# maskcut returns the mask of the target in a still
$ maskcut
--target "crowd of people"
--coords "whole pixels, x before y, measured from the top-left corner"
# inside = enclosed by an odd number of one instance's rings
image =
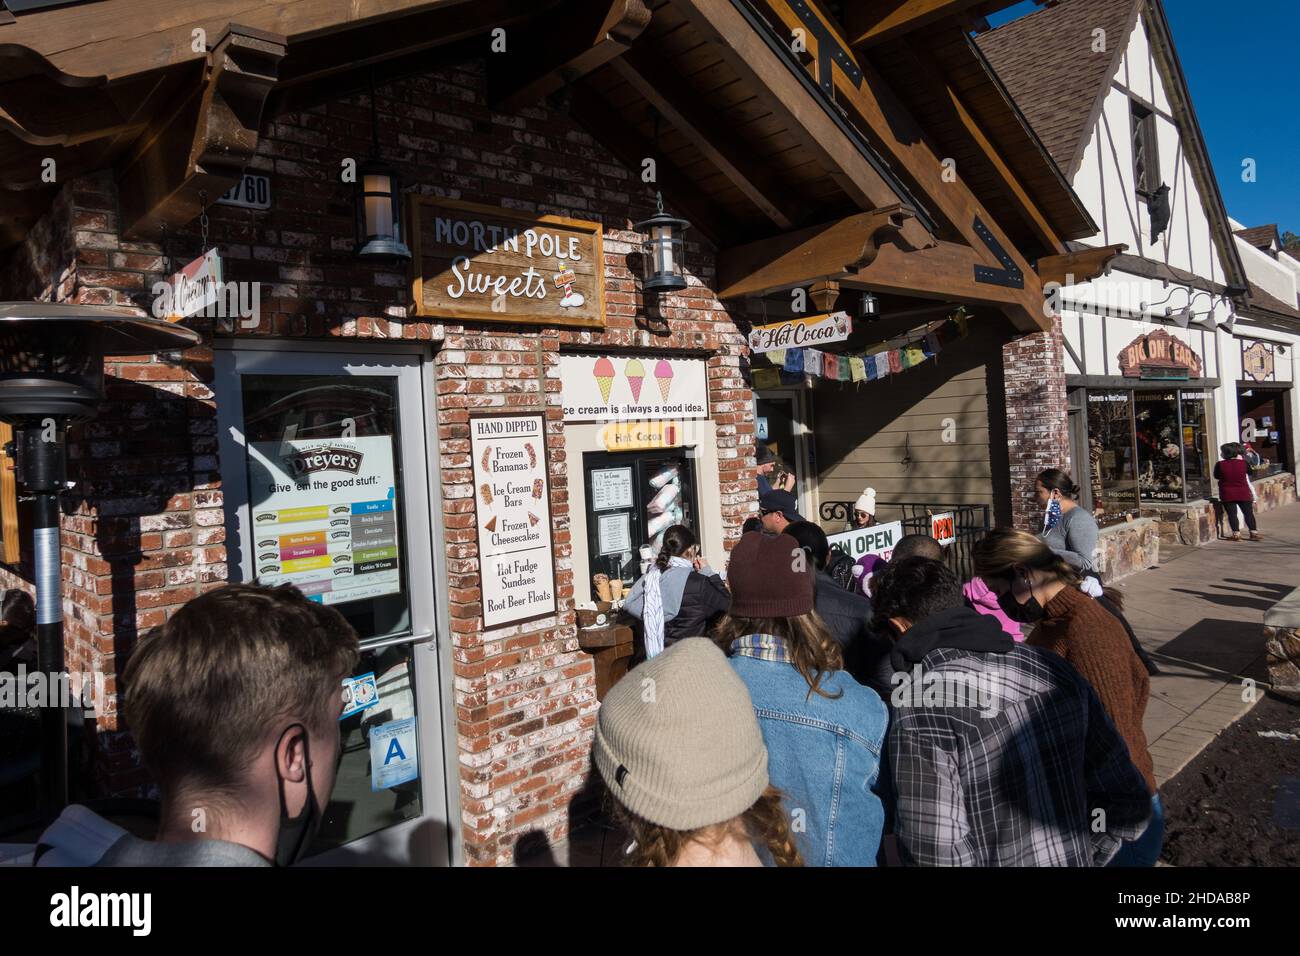
[[[706,565],[694,533],[683,525],[668,529],[654,564],[631,590],[624,609],[641,623],[638,662],[608,693],[600,709],[591,757],[627,836],[626,862],[653,866],[1102,865],[1152,866],[1162,850],[1162,812],[1143,729],[1149,676],[1115,594],[1090,575],[1097,525],[1074,501],[1070,476],[1052,469],[1036,482],[1045,517],[1039,533],[993,529],[973,548],[974,579],[958,580],[937,540],[909,534],[867,574],[833,574],[842,556],[819,526],[800,517],[789,489],[774,486],[762,496],[761,513],[718,572]],[[288,865],[304,856],[329,800],[340,755],[341,684],[357,666],[358,637],[340,614],[287,586],[232,585],[200,595],[140,641],[124,672],[126,717],[161,798],[161,826],[156,840],[140,839],[79,806],[69,807],[39,841],[37,865]],[[874,519],[875,500],[859,500],[863,516]]]
[[[844,559],[817,524],[803,519],[788,488],[770,488],[720,574],[705,566],[691,535],[683,573],[708,575],[709,615],[694,606],[686,629],[650,620],[635,603],[628,610],[644,622],[646,652],[601,705],[595,761],[631,842],[628,860],[647,865],[797,865],[1154,866],[1161,850],[1164,819],[1143,728],[1153,667],[1126,622],[1118,593],[1104,585],[1094,567],[1098,530],[1067,473],[1050,468],[1034,484],[1044,515],[1035,533],[995,528],[973,547],[973,578],[959,581],[937,540],[922,534],[905,535],[888,555],[837,576],[830,570]],[[850,527],[869,527],[876,515],[871,489],[855,502]],[[659,642],[660,630],[673,632],[674,644]]]

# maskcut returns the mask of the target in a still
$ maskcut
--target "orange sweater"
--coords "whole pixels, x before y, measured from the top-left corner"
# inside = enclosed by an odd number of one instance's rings
[[[1157,792],[1153,768],[1143,727],[1143,720],[1149,696],[1149,678],[1121,623],[1096,601],[1076,588],[1067,586],[1045,605],[1046,615],[1026,643],[1053,650],[1068,661],[1091,683],[1108,715],[1127,744],[1132,761],[1145,778],[1151,793]]]

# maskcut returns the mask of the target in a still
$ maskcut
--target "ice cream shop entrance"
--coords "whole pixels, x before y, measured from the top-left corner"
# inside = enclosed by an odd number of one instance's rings
[[[692,449],[679,447],[642,452],[588,452],[583,455],[584,485],[588,513],[587,536],[588,559],[591,574],[605,573],[611,581],[623,580],[624,588],[629,588],[648,566],[649,561],[657,552],[665,529],[680,523],[699,533],[696,460]],[[593,589],[591,600],[600,598]]]

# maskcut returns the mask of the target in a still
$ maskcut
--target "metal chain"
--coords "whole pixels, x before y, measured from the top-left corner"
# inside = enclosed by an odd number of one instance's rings
[[[160,244],[163,260],[163,264],[164,268],[163,272],[164,276],[172,274],[171,259],[169,249],[168,233],[166,221],[160,222],[161,230],[161,240]]]
[[[207,252],[208,246],[209,218],[207,214],[207,195],[205,190],[199,193],[201,208],[200,222],[201,232],[201,252]]]

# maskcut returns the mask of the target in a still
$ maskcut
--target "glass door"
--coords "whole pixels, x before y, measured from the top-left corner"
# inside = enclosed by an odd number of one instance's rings
[[[794,491],[800,512],[805,517],[814,514],[810,477],[809,444],[806,439],[807,431],[804,396],[801,391],[764,391],[755,393],[755,410],[756,444],[765,444],[779,460],[773,475],[783,470],[795,474],[796,482]]]
[[[429,459],[421,356],[407,352],[354,354],[250,347],[217,351],[218,420],[230,580],[272,585],[289,584],[345,616],[361,636],[362,660],[343,694],[352,699],[342,720],[343,751],[334,790],[308,862],[327,864],[362,863],[447,864],[450,854],[442,682],[435,623],[431,501],[437,470]]]

